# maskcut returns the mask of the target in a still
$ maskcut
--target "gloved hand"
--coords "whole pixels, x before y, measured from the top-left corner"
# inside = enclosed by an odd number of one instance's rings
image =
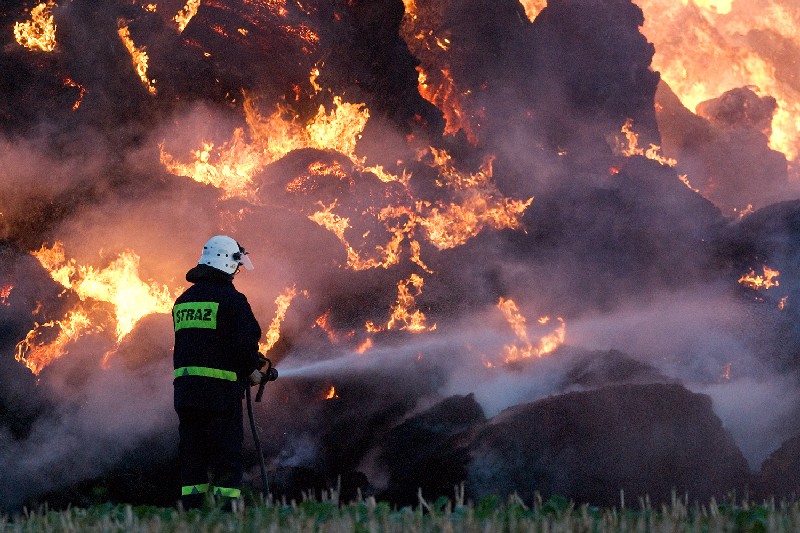
[[[251,385],[256,385],[260,384],[262,377],[262,373],[257,369],[256,368],[249,376],[249,380]]]

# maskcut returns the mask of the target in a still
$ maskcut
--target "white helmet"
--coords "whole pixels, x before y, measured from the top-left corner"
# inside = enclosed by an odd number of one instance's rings
[[[248,270],[253,270],[253,264],[247,256],[245,249],[239,245],[237,241],[227,236],[220,235],[210,238],[204,245],[202,254],[197,264],[205,264],[229,274],[234,274],[240,266],[238,265],[242,265]]]

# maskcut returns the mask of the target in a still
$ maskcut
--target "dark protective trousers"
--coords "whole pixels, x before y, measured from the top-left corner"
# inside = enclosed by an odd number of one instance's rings
[[[218,412],[192,408],[177,409],[179,420],[179,462],[182,487],[182,502],[185,509],[201,507],[206,494],[210,492],[218,496],[229,497],[238,497],[243,473],[242,451],[243,439],[242,402],[235,402],[235,406],[230,410]]]

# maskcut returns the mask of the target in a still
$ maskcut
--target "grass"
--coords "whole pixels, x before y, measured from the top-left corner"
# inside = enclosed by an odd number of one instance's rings
[[[224,512],[215,508],[185,512],[171,508],[109,504],[55,511],[44,508],[11,518],[0,516],[0,532],[40,533],[63,532],[194,532],[223,533],[227,532],[312,533],[433,532],[450,533],[539,532],[543,533],[572,532],[600,533],[607,532],[736,532],[747,533],[800,531],[800,502],[719,504],[712,500],[708,505],[689,505],[674,497],[671,504],[656,508],[644,500],[640,500],[638,509],[599,508],[586,505],[577,506],[563,498],[555,496],[545,501],[539,499],[530,507],[513,496],[504,501],[496,497],[487,497],[476,503],[463,503],[463,492],[453,500],[444,497],[430,503],[420,497],[417,507],[393,508],[388,504],[368,498],[347,504],[339,504],[334,491],[319,499],[307,498],[300,502],[267,502],[243,505],[234,512]]]

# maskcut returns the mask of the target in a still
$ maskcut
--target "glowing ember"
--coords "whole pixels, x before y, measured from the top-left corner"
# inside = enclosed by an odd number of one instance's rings
[[[735,216],[739,219],[740,219],[754,212],[754,209],[752,204],[748,204],[744,209],[740,209],[734,208],[733,211]]]
[[[684,174],[682,174],[678,176],[678,177],[683,184],[688,188],[693,191],[697,193],[700,193],[699,189],[693,187],[690,182],[688,178],[688,175]]]
[[[784,295],[780,300],[778,304],[778,309],[782,311],[785,310],[785,309],[788,304],[789,295]]]
[[[524,359],[535,357],[542,357],[554,351],[565,342],[566,334],[566,327],[563,318],[557,316],[558,327],[552,332],[540,338],[536,344],[530,341],[525,317],[521,313],[513,300],[500,297],[497,306],[511,327],[518,339],[516,343],[504,346],[504,362],[509,363]],[[537,322],[542,326],[550,323],[550,317],[540,317]]]
[[[66,78],[64,81],[65,84],[72,87],[78,88],[80,92],[77,100],[73,105],[72,109],[77,110],[80,106],[87,91],[85,87],[75,82],[70,78]]]
[[[478,144],[477,117],[483,112],[483,108],[471,109],[471,90],[460,88],[453,78],[450,59],[451,49],[450,29],[442,24],[442,15],[437,6],[431,3],[422,3],[418,5],[414,0],[405,0],[404,4],[405,10],[400,32],[410,51],[421,62],[416,68],[418,75],[418,90],[420,95],[442,111],[445,121],[445,133],[452,134],[463,131],[470,143],[474,145]]]
[[[149,59],[145,47],[137,47],[131,38],[129,28],[123,19],[118,19],[118,34],[123,42],[131,57],[137,74],[142,82],[147,88],[150,94],[156,94],[155,81],[148,78],[147,73]]]
[[[23,363],[33,374],[38,375],[46,366],[66,353],[66,346],[87,332],[100,329],[98,326],[92,327],[92,322],[86,313],[81,309],[69,312],[64,320],[52,321],[42,324],[35,323],[34,328],[27,334],[25,338],[16,345],[16,360]],[[38,340],[44,335],[47,328],[59,328],[56,338],[49,342]]]
[[[14,23],[14,35],[17,43],[31,50],[39,50],[47,52],[52,52],[56,46],[56,27],[52,10],[55,5],[53,2],[48,2],[39,4],[30,11],[31,19],[27,21]]]
[[[729,382],[731,378],[731,363],[726,363],[723,367],[720,377],[720,380],[725,382]]]
[[[9,296],[14,287],[12,284],[6,284],[1,286],[0,287],[0,304],[6,306],[10,306],[7,300]]]
[[[178,31],[182,33],[190,21],[196,14],[200,5],[200,0],[188,0],[184,7],[176,14],[173,20],[178,24]]]
[[[297,289],[293,286],[285,289],[275,300],[276,309],[276,313],[265,335],[265,341],[259,344],[259,351],[262,355],[266,355],[271,348],[276,344],[280,337],[280,327],[285,318],[286,313],[292,301],[297,294]],[[304,290],[302,293],[307,294]]]
[[[332,385],[327,393],[324,397],[325,400],[337,399],[340,397],[339,396],[336,392],[335,387]]]
[[[766,290],[772,287],[779,286],[778,276],[780,275],[780,272],[763,265],[763,275],[756,275],[754,270],[752,268],[749,273],[742,276],[737,282],[752,289],[758,290],[762,288]]]

